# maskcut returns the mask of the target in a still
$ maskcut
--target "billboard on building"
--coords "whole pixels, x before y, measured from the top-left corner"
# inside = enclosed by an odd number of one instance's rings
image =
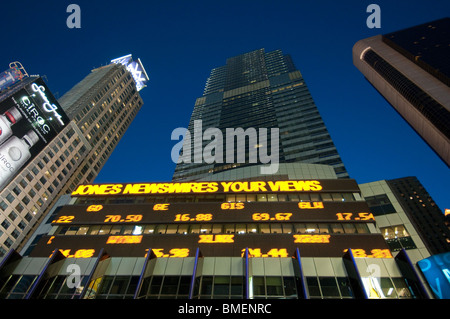
[[[69,122],[69,119],[61,107],[44,82],[40,77],[35,77],[37,78],[4,100],[0,102],[0,191],[21,171],[23,167],[41,151]]]
[[[16,67],[11,67],[11,68],[1,73],[0,74],[0,92],[1,92],[12,86],[14,84],[20,80],[24,77],[23,73]]]
[[[434,295],[438,299],[450,299],[450,252],[442,253],[443,254],[434,255],[430,257],[419,261],[418,265],[421,271],[425,277]]]

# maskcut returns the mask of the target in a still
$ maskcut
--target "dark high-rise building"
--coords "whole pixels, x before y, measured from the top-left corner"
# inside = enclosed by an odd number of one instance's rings
[[[363,195],[376,219],[377,224],[393,252],[407,249],[413,260],[417,261],[431,255],[443,253],[450,251],[450,232],[445,222],[445,216],[421,183],[416,177],[406,177],[397,179],[378,181],[359,185]]]
[[[406,177],[386,181],[397,198],[403,209],[413,223],[420,236],[431,254],[438,254],[450,251],[450,231],[445,223],[445,216],[442,211],[433,200],[427,191],[416,177]]]
[[[33,234],[35,230],[62,194],[71,193],[79,183],[89,183],[93,181],[143,104],[139,91],[148,79],[140,60],[132,61],[131,55],[111,61],[109,65],[95,69],[57,101],[52,95],[42,78],[32,76],[18,77],[16,82],[2,90],[0,105],[7,106],[7,115],[2,123],[12,127],[20,138],[24,137],[23,145],[28,145],[33,155],[7,183],[0,191],[0,258],[10,249],[20,249]],[[32,146],[25,144],[36,140],[27,137],[21,129],[28,121],[36,129],[41,141]],[[13,72],[9,72],[5,78],[12,82]],[[20,114],[10,108],[15,105],[20,109]],[[39,149],[33,149],[40,143]]]
[[[332,165],[338,178],[348,178],[348,174],[301,74],[295,67],[291,57],[278,50],[267,52],[263,49],[228,58],[225,65],[212,69],[205,86],[203,97],[197,98],[188,128],[191,139],[185,139],[182,152],[173,177],[173,181],[194,180],[235,168],[243,168],[263,163],[261,155],[276,155],[278,163],[303,163]],[[194,134],[200,135],[210,128],[219,129],[223,135],[223,153],[212,161],[206,162],[201,151],[211,143],[211,139],[205,139],[199,144],[195,142]],[[248,138],[248,143],[240,146],[238,142],[234,143],[227,138],[225,143],[226,132],[241,129],[247,133],[254,132],[258,135],[257,139]],[[260,134],[262,129],[267,129],[267,138]],[[275,144],[279,146],[277,154],[273,152]],[[228,157],[228,151],[232,151],[233,157]],[[278,133],[271,129],[279,129]]]
[[[443,160],[446,164],[450,165],[450,45],[450,18],[445,18],[402,30],[361,40],[356,43],[353,49],[353,61],[355,65],[364,75],[367,79]]]

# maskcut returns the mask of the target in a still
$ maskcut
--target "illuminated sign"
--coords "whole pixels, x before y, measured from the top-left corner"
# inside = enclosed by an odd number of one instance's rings
[[[31,83],[31,88],[33,92],[37,93],[42,101],[42,108],[45,112],[53,114],[53,115],[58,121],[61,125],[65,125],[65,123],[63,119],[63,115],[59,114],[58,111],[61,107],[55,104],[50,102],[46,92],[46,88],[42,85],[39,85],[35,83]],[[29,99],[27,97],[28,102],[30,103]]]
[[[250,258],[264,257],[262,258],[271,257],[275,258],[278,257],[290,257],[288,253],[286,248],[273,248],[269,250],[266,253],[262,253],[260,248],[248,248],[248,254]],[[242,249],[241,252],[241,257],[245,257],[244,256],[246,249]]]
[[[141,243],[142,239],[142,235],[138,236],[122,236],[118,235],[120,236],[109,236],[106,242],[106,244],[137,244]]]
[[[234,235],[223,234],[221,235],[199,235],[199,238],[198,243],[234,243]]]
[[[20,70],[16,67],[13,67],[1,73],[0,74],[0,92],[7,88],[11,86],[15,83],[23,78],[24,76]]]
[[[89,212],[94,212],[99,211],[103,209],[103,206],[101,205],[91,205],[85,210]]]
[[[71,249],[59,249],[59,250],[65,257],[70,258],[91,258],[94,256],[95,250],[93,249],[82,249],[76,250],[72,255],[71,253]]]
[[[179,221],[208,221],[212,220],[212,214],[197,214],[194,216],[189,215],[191,214],[176,214],[175,217],[174,221],[178,222]]]
[[[140,59],[133,61],[131,54],[125,56],[111,60],[111,63],[120,64],[124,65],[131,74],[136,84],[136,88],[138,92],[144,87],[145,87],[147,82],[149,78]]]
[[[79,185],[77,189],[72,193],[73,196],[112,195],[129,195],[152,194],[171,194],[194,193],[236,193],[277,192],[314,192],[321,191],[323,188],[321,181],[312,180],[312,181],[293,181],[266,181],[220,182],[196,182],[174,183],[150,183],[128,184],[107,184],[85,185]]]
[[[300,243],[304,244],[305,243],[330,243],[330,235],[293,235],[294,239],[294,243]]]
[[[185,204],[181,202],[167,203],[120,205],[109,204],[101,205],[69,205],[61,208],[52,224],[63,224],[72,223],[82,225],[110,223],[161,223],[228,222],[259,222],[264,223],[281,221],[298,222],[370,222],[375,222],[373,214],[368,212],[369,208],[365,202],[353,202],[253,202],[237,203],[203,202]],[[311,207],[306,210],[305,206]]]
[[[40,152],[67,124],[69,120],[55,98],[48,89],[44,81],[40,78],[30,78],[29,82],[10,96],[0,102],[0,190],[8,184],[15,176],[21,172],[22,168]]]
[[[188,257],[189,257],[190,250],[187,248],[173,248],[169,250],[169,253],[165,253],[163,248],[155,248],[157,249],[152,249],[152,252],[158,257],[181,258]],[[148,251],[148,249],[147,249],[144,257],[147,257]]]
[[[367,250],[355,248],[357,249],[351,248],[354,257],[357,258],[393,258],[393,257],[389,249],[372,249],[368,255],[366,251]],[[348,251],[348,248],[343,251],[344,253]]]
[[[418,265],[421,271],[425,277],[432,291],[436,298],[441,299],[450,299],[450,252],[442,253],[443,254],[434,255],[428,258],[418,261]]]

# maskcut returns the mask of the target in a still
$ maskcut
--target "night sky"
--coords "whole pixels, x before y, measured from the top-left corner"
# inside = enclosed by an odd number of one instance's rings
[[[360,183],[411,176],[417,176],[441,209],[450,208],[450,171],[444,163],[370,84],[352,63],[352,47],[358,40],[379,34],[387,33],[450,16],[450,2],[440,0],[418,1],[343,0],[339,1],[244,0],[238,1],[146,1],[142,0],[114,1],[36,1],[2,1],[2,47],[0,53],[0,71],[6,70],[11,61],[20,61],[29,73],[45,76],[49,87],[56,97],[60,97],[95,68],[108,64],[110,60],[131,53],[134,58],[140,58],[150,78],[148,86],[140,91],[145,104],[97,178],[96,183],[170,181],[175,167],[171,159],[171,151],[177,142],[171,140],[171,132],[178,127],[187,127],[196,98],[202,95],[205,82],[211,69],[225,64],[227,58],[265,47],[266,52],[280,49],[286,54],[290,54],[305,80],[351,177]],[[369,29],[366,24],[367,6],[376,2],[381,8],[381,28]],[[81,7],[81,28],[68,29],[66,21],[69,14],[65,10],[73,2]]]

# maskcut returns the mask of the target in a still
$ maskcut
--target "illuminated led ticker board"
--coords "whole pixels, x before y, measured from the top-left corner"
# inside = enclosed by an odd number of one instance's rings
[[[134,224],[159,223],[228,222],[238,221],[243,222],[294,222],[323,221],[334,222],[338,221],[355,222],[374,222],[374,217],[365,202],[256,202],[234,203],[174,203],[119,205],[71,205],[62,207],[53,221],[53,225],[76,224],[80,225],[103,224]]]
[[[150,183],[128,184],[107,184],[79,185],[76,190],[72,192],[72,196],[121,196],[128,195],[133,196],[137,195],[168,194],[208,194],[225,193],[229,194],[252,193],[276,193],[285,192],[289,193],[302,192],[360,192],[359,188],[355,180],[347,179],[349,180],[299,180],[277,181],[234,181],[212,182],[191,182],[169,183]]]
[[[88,258],[96,256],[103,247],[110,256],[117,257],[145,257],[150,248],[154,250],[159,257],[194,257],[198,247],[205,257],[223,256],[234,257],[241,257],[247,247],[251,257],[292,257],[298,247],[302,257],[342,257],[350,247],[355,257],[374,258],[393,258],[382,236],[378,234],[361,234],[357,235],[337,234],[322,234],[316,235],[298,234],[173,234],[171,235],[128,235],[68,236],[43,236],[31,253],[30,257],[48,257],[55,249],[59,249],[66,257],[81,258]]]

